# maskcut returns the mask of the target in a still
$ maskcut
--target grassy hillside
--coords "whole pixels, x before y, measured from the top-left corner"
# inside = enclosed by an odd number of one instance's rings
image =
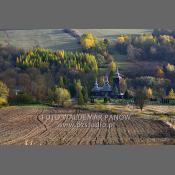
[[[126,55],[120,55],[118,52],[114,51],[113,51],[112,55],[117,62],[118,67],[119,65],[120,72],[121,72],[126,75],[127,74],[133,74],[133,72],[142,72],[144,68],[146,72],[153,68],[151,67],[157,65],[161,62],[157,63],[157,62],[144,61],[144,62],[132,59],[128,59]],[[90,32],[94,34],[98,39],[103,39],[105,38],[110,40],[113,45],[116,41],[117,36],[122,35],[120,34],[134,35],[138,35],[144,33],[152,33],[153,29],[75,29],[76,32],[80,35],[81,35],[86,32]],[[107,70],[104,68],[99,70],[103,70],[104,74],[105,74]],[[143,68],[142,64],[143,65],[148,65]]]
[[[81,47],[78,42],[77,38],[73,37],[69,33],[65,33],[62,29],[41,29],[37,30],[12,30],[0,31],[0,44],[5,45],[11,45],[18,48],[28,49],[36,46],[53,49],[54,50],[58,49],[71,50],[77,50],[81,49]],[[106,38],[110,39],[111,42],[115,42],[118,35],[123,34],[133,35],[137,35],[143,33],[148,33],[152,32],[152,29],[74,29],[78,35],[81,35],[85,32],[90,32],[94,34],[98,39],[102,39]],[[131,72],[138,69],[143,64],[141,61],[135,60],[128,60],[125,55],[121,55],[116,52],[112,54],[115,60],[116,60],[121,71],[126,74],[126,73]],[[144,64],[148,65],[149,63],[153,65],[154,64],[149,62],[144,62]],[[151,68],[148,66],[144,68],[146,69]],[[106,72],[106,70],[103,71]]]
[[[36,46],[53,49],[53,50],[57,49],[72,50],[78,49],[81,47],[80,46],[75,38],[64,32],[60,29],[44,29],[40,30],[12,30],[0,31],[0,44],[5,45],[11,45],[15,47],[26,49],[31,48]]]
[[[26,49],[31,48],[36,46],[53,49],[55,49],[75,50],[80,48],[80,46],[77,41],[77,39],[67,33],[66,33],[61,29],[41,29],[37,30],[10,30],[0,31],[0,44],[5,45],[11,45],[15,47]],[[80,36],[81,35],[85,32],[92,32],[96,37],[100,39],[107,38],[111,40],[112,41],[116,40],[117,35],[124,34],[138,34],[147,32],[151,32],[153,30],[143,29],[76,29],[76,30]]]
[[[122,34],[135,35],[143,33],[148,33],[152,32],[152,29],[76,29],[79,33],[80,35],[86,32],[90,32],[94,34],[97,38],[102,39],[106,38],[111,40],[112,41],[116,40],[116,38],[117,36]]]

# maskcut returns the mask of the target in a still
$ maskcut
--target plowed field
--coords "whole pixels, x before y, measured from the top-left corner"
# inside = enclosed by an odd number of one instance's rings
[[[0,111],[0,144],[8,144],[31,145],[49,145],[59,145],[63,144],[70,145],[90,145],[103,144],[103,145],[112,144],[170,144],[174,142],[175,138],[175,130],[161,120],[157,120],[138,118],[134,116],[130,116],[130,118],[121,118],[116,121],[110,113],[94,112],[86,110],[82,110],[55,108],[17,107],[1,108]]]

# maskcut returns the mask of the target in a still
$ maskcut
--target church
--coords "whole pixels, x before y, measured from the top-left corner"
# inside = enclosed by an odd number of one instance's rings
[[[97,79],[96,81],[93,88],[91,90],[91,96],[94,98],[102,97],[117,98],[121,98],[119,99],[123,98],[124,93],[121,93],[120,85],[120,81],[122,78],[118,70],[118,67],[113,77],[113,83],[114,84],[110,85],[108,80],[108,76],[107,75],[103,86],[101,88],[98,84]]]

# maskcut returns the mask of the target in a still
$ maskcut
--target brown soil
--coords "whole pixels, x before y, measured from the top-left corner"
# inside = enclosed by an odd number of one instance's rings
[[[98,145],[115,144],[132,144],[130,145],[139,144],[175,144],[175,130],[168,125],[164,122],[160,120],[147,119],[132,117],[128,120],[120,120],[114,121],[110,119],[110,114],[97,112],[92,112],[85,110],[81,110],[77,112],[75,109],[47,108],[17,107],[6,108],[0,109],[0,144],[11,144],[34,145],[32,144],[45,145],[47,144],[56,145],[64,144],[69,145]],[[111,123],[113,124],[111,128],[107,127],[76,127],[78,122],[87,123],[98,123],[101,119],[90,120],[88,117],[89,113],[92,116],[101,116],[106,119],[102,120],[101,123],[109,124]],[[78,119],[74,120],[70,117],[73,113],[75,117],[80,116],[84,116],[84,120],[81,118],[79,121]],[[68,126],[64,127],[58,127],[62,124],[66,124],[67,123],[73,123],[75,126],[73,127]]]

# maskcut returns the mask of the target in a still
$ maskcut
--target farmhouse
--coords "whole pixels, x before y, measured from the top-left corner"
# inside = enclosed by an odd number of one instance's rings
[[[107,75],[103,86],[101,88],[98,84],[97,79],[96,81],[93,88],[91,90],[91,96],[95,98],[102,97],[119,98],[123,98],[124,93],[121,93],[120,85],[120,81],[122,78],[118,70],[118,67],[113,77],[113,83],[114,84],[110,85],[108,80],[108,76]]]

